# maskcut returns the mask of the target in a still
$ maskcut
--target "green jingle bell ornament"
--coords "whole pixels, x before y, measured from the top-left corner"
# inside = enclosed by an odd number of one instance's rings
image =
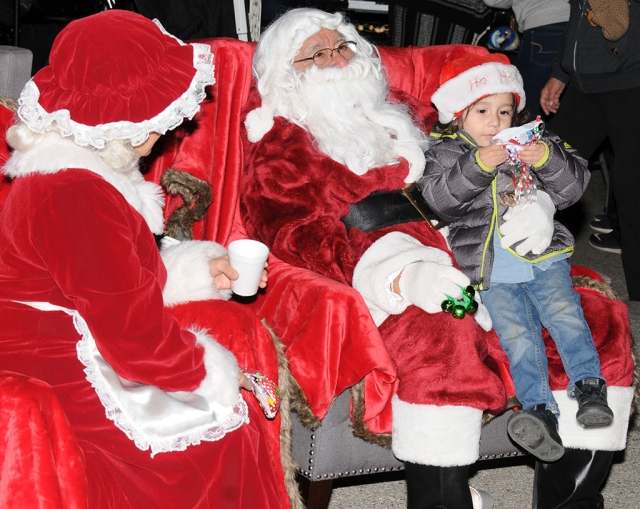
[[[475,290],[472,286],[468,286],[465,288],[460,287],[462,291],[462,299],[458,300],[448,295],[446,300],[442,301],[441,306],[442,310],[447,313],[451,313],[454,318],[459,319],[463,319],[466,314],[472,315],[476,313],[478,309],[478,303],[474,298],[475,294]]]
[[[458,304],[453,307],[453,309],[452,313],[453,317],[458,319],[462,319],[465,317],[467,310],[464,305]]]
[[[442,302],[441,307],[443,311],[447,313],[451,313],[454,307],[454,302],[451,301],[453,300],[447,299]]]

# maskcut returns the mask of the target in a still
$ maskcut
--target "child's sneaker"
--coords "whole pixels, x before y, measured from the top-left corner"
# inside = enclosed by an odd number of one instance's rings
[[[559,460],[564,454],[564,448],[557,430],[558,422],[553,412],[545,409],[545,405],[537,405],[529,410],[522,410],[515,413],[508,420],[507,428],[509,435],[514,442],[542,461],[550,462]]]
[[[596,428],[609,426],[612,423],[614,415],[607,403],[607,392],[605,380],[598,378],[587,378],[576,383],[574,393],[579,406],[576,416],[577,421],[585,428]]]

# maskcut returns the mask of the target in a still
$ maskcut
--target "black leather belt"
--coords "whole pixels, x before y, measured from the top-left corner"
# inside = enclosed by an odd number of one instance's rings
[[[348,229],[357,228],[365,232],[369,232],[383,227],[417,221],[439,221],[434,227],[438,229],[446,225],[431,210],[422,195],[419,186],[414,183],[400,190],[385,192],[375,192],[359,202],[351,204],[349,213],[341,219]]]

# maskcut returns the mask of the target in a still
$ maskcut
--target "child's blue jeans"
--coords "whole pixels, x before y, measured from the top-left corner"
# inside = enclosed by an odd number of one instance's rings
[[[509,358],[517,395],[525,410],[542,403],[558,417],[559,410],[550,388],[548,378],[548,366],[541,328],[545,327],[553,339],[570,382],[568,392],[572,397],[576,382],[591,377],[602,378],[599,359],[588,325],[585,321],[578,294],[573,288],[570,272],[570,266],[566,259],[552,264],[544,271],[534,267],[534,280],[522,283],[492,283],[489,289],[482,292],[481,297],[491,316],[494,328],[500,338],[500,343]]]

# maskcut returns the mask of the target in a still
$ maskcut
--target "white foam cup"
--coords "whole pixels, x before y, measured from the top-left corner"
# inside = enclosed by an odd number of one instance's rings
[[[255,295],[258,291],[261,278],[268,255],[269,251],[268,247],[261,242],[249,239],[242,239],[231,242],[228,247],[231,266],[239,272],[239,278],[232,282],[232,290],[235,295],[247,297]]]

